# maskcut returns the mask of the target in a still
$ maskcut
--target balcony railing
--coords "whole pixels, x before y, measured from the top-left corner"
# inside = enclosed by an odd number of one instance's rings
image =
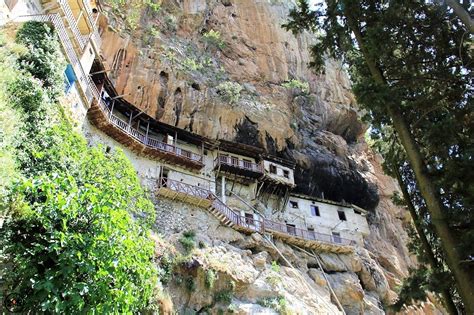
[[[258,163],[254,163],[249,161],[244,160],[233,157],[223,155],[219,155],[215,160],[215,165],[226,165],[234,167],[245,170],[261,173],[263,174],[264,170],[263,165]]]
[[[160,181],[159,187],[164,187],[174,191],[186,194],[195,197],[212,201],[212,208],[222,215],[236,226],[249,230],[261,233],[266,232],[283,234],[291,238],[297,238],[309,241],[316,241],[335,244],[346,245],[355,245],[354,241],[337,236],[315,232],[298,228],[281,223],[266,219],[261,220],[242,216],[222,202],[214,193],[207,189],[200,187],[187,184],[166,178],[161,178]]]
[[[166,153],[170,153],[179,157],[201,163],[203,162],[203,156],[199,154],[189,151],[173,145],[168,144],[152,138],[150,138],[145,134],[130,126],[129,124],[113,114],[101,98],[99,105],[108,121],[112,124],[120,129],[127,134],[132,137],[146,146]]]
[[[85,42],[83,35],[80,32],[78,27],[77,26],[77,22],[67,0],[60,0],[58,1],[59,3],[61,8],[64,13],[67,22],[69,26],[69,28],[73,34],[82,52],[86,44],[86,40]]]
[[[94,45],[95,44],[96,45],[96,49],[99,50],[102,44],[100,36],[96,25],[92,15],[92,8],[91,8],[88,0],[83,0],[82,2],[84,6],[91,28],[92,26],[92,31],[90,37]]]
[[[334,243],[344,245],[354,245],[354,241],[337,236],[326,234],[320,233],[313,231],[297,228],[293,226],[282,223],[277,222],[266,219],[264,219],[265,230],[272,232],[275,232],[285,234],[302,239],[312,241],[319,241],[329,243]]]
[[[159,185],[160,188],[166,188],[177,192],[186,194],[197,198],[210,200],[212,201],[216,198],[214,194],[209,190],[205,188],[200,187],[188,184],[178,181],[169,179],[165,177],[161,177]]]

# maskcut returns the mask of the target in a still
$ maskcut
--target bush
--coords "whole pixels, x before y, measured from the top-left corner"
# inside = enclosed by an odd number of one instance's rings
[[[289,81],[282,84],[282,86],[288,89],[293,89],[301,91],[303,93],[309,93],[309,83],[307,82],[303,82],[299,80],[295,79],[293,79]]]
[[[280,266],[277,261],[272,261],[271,268],[272,271],[279,273],[280,271]]]
[[[24,70],[9,83],[6,92],[11,100],[10,109],[17,111],[27,127],[22,128],[22,132],[28,135],[14,148],[18,161],[18,170],[21,174],[20,181],[9,187],[0,204],[12,214],[0,231],[0,247],[2,251],[0,266],[6,291],[24,297],[23,306],[24,313],[125,313],[140,312],[149,306],[157,281],[157,272],[153,262],[154,244],[148,237],[148,230],[154,219],[154,209],[140,185],[136,172],[121,150],[106,155],[102,147],[89,148],[83,136],[74,132],[58,111],[51,110],[57,105],[50,102],[55,97],[43,97],[56,88],[53,78],[62,77],[63,68],[59,66],[60,60],[49,60],[60,52],[51,50],[44,58],[27,64],[23,58],[19,63]],[[44,44],[43,40],[35,41],[41,29],[40,25],[25,23],[17,37],[34,52]],[[41,124],[45,121],[57,122],[54,127]],[[8,67],[2,58],[0,67]],[[48,47],[59,47],[50,43]]]
[[[240,94],[242,90],[242,86],[239,84],[235,82],[225,81],[227,82],[220,83],[217,87],[217,92],[223,101],[228,102],[231,104],[235,104],[239,101],[240,97]]]
[[[221,38],[221,36],[220,32],[212,30],[209,31],[204,33],[203,36],[203,40],[206,46],[206,48],[215,48],[222,49],[226,46],[224,42]]]
[[[269,298],[271,297],[267,298],[264,298],[257,300],[257,304],[258,304],[264,307],[270,308],[276,311],[280,314],[286,314],[288,313],[287,308],[287,302],[285,298],[283,297],[275,297]]]
[[[28,51],[20,57],[19,61],[22,68],[31,73],[31,75],[42,82],[44,87],[52,98],[54,100],[62,93],[64,84],[63,72],[66,64],[65,58],[62,54],[55,30],[47,24],[34,21],[30,21],[24,23],[16,36],[16,42],[27,47]]]
[[[214,296],[214,302],[217,303],[222,303],[227,304],[231,303],[233,295],[233,291],[229,289],[228,289],[217,292]]]
[[[205,285],[207,289],[211,289],[215,286],[214,285],[216,278],[216,274],[214,270],[210,269],[209,268],[206,272],[205,277]]]
[[[195,243],[194,236],[195,238],[195,232],[193,231],[187,231],[183,233],[183,237],[180,238],[179,241],[183,247],[186,253],[188,254],[194,249],[196,244]]]
[[[184,282],[186,288],[189,293],[194,292],[196,289],[196,283],[193,277],[187,277]]]

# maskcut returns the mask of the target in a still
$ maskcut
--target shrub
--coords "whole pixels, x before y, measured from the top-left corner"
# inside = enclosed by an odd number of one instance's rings
[[[24,313],[127,313],[140,312],[149,306],[157,280],[156,268],[153,263],[154,244],[148,237],[148,229],[154,220],[154,209],[140,185],[136,172],[121,150],[106,155],[101,147],[89,148],[83,136],[73,131],[60,112],[51,110],[56,104],[48,101],[54,100],[55,78],[61,77],[60,86],[62,90],[62,74],[61,60],[50,60],[59,54],[57,44],[47,43],[48,53],[38,60],[31,59],[28,63],[23,56],[19,62],[23,71],[9,83],[6,92],[11,100],[10,109],[18,112],[27,126],[21,129],[28,135],[14,148],[18,161],[18,170],[22,177],[16,184],[9,187],[7,193],[1,200],[1,206],[9,209],[12,214],[0,231],[0,247],[2,251],[0,266],[6,291],[23,297]],[[35,23],[25,23],[17,38],[35,53],[45,44],[38,30],[49,30]],[[57,123],[52,127],[43,121],[49,121]],[[8,67],[1,58],[1,67]]]
[[[272,261],[271,268],[272,271],[279,273],[281,268],[280,267],[280,266],[277,261]]]
[[[239,101],[240,97],[240,94],[242,90],[242,86],[239,84],[235,82],[226,81],[221,83],[217,86],[217,92],[223,101],[228,102],[231,104],[235,104]]]
[[[285,298],[281,296],[279,297],[264,298],[257,300],[257,304],[258,304],[264,307],[270,308],[276,311],[280,314],[286,314],[288,313],[287,306],[287,302]]]
[[[221,37],[221,35],[219,31],[210,30],[210,31],[204,33],[202,38],[205,44],[206,48],[214,48],[223,49],[225,46],[225,44]]]
[[[216,274],[214,270],[210,269],[209,268],[206,272],[205,277],[205,285],[207,289],[211,289],[215,286],[214,285],[216,278]]]
[[[183,247],[186,253],[190,253],[195,247],[195,239],[194,241],[195,236],[195,232],[193,231],[187,231],[183,233],[183,237],[180,238],[179,241]]]
[[[184,281],[185,287],[186,288],[188,292],[194,292],[196,289],[196,283],[194,279],[195,278],[190,277],[186,277]]]
[[[233,294],[233,291],[229,289],[225,289],[216,293],[214,296],[214,302],[217,303],[222,303],[227,304],[231,303]]]
[[[282,84],[282,86],[288,89],[293,89],[301,91],[303,93],[309,93],[309,84],[308,82],[304,82],[296,79],[291,79],[291,80]]]
[[[28,48],[27,52],[19,57],[19,62],[22,68],[31,73],[31,75],[42,82],[43,86],[54,100],[62,93],[64,84],[63,72],[65,68],[66,62],[62,54],[55,30],[47,24],[34,21],[30,21],[24,23],[17,33],[16,38],[17,43],[24,45]]]

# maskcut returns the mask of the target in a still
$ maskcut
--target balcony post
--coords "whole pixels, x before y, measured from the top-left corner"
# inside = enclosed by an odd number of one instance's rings
[[[111,108],[109,118],[110,119],[113,113],[115,101],[115,99],[113,99]]]
[[[226,200],[225,185],[225,176],[220,177],[222,178],[221,183],[222,200],[224,204],[226,204]]]
[[[131,127],[131,123],[133,115],[133,110],[132,112],[131,110],[130,115],[128,126],[128,130],[130,133]]]
[[[149,143],[148,142],[148,138],[149,128],[149,122],[148,120],[147,126],[145,138],[145,144]]]
[[[173,146],[174,144],[173,151],[177,154],[178,154],[177,149],[177,131],[175,131],[174,140]]]

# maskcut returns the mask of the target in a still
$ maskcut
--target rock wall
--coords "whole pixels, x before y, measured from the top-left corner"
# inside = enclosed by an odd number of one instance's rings
[[[396,297],[394,290],[415,262],[406,249],[408,236],[405,230],[410,223],[406,211],[392,204],[389,197],[398,189],[394,180],[382,174],[381,162],[364,141],[365,125],[359,120],[360,112],[350,89],[350,83],[341,65],[337,61],[327,60],[325,74],[316,75],[306,66],[310,60],[308,49],[312,41],[310,34],[302,34],[295,37],[281,28],[290,7],[289,1],[271,0],[162,0],[159,13],[146,6],[138,9],[140,18],[136,27],[131,27],[130,18],[138,8],[129,4],[117,10],[102,2],[102,9],[107,13],[101,18],[102,56],[119,94],[159,120],[208,137],[232,140],[265,148],[266,152],[297,161],[295,177],[300,192],[337,201],[345,200],[369,210],[370,236],[365,239],[365,248],[348,258],[319,253],[325,270],[347,314],[377,314],[385,312],[385,306]],[[238,284],[233,302],[241,313],[254,314],[265,311],[256,302],[259,298],[284,296],[297,314],[335,314],[338,310],[330,296],[322,272],[310,257],[280,242],[276,244],[298,269],[282,266],[280,276],[285,280],[273,286],[266,281],[271,270],[270,261],[280,259],[275,251],[255,235],[248,237],[221,226],[204,211],[183,205],[157,201],[157,230],[174,242],[182,231],[193,228],[207,247],[198,251],[195,258],[202,265],[211,264],[206,259],[213,257],[222,261],[221,279],[231,279]],[[192,297],[178,286],[171,286],[173,304],[199,310],[209,302],[209,291]],[[221,86],[223,82],[238,83],[242,89],[237,100],[232,102],[225,98],[226,90]],[[285,87],[284,83],[292,79],[309,83],[309,91]],[[139,157],[131,157],[137,168],[146,174],[153,171],[146,161],[142,164]],[[221,41],[216,44],[205,40],[203,35],[211,30],[219,32]],[[411,309],[412,313],[437,313],[430,303],[419,309]],[[236,275],[234,270],[244,270],[243,275]]]

